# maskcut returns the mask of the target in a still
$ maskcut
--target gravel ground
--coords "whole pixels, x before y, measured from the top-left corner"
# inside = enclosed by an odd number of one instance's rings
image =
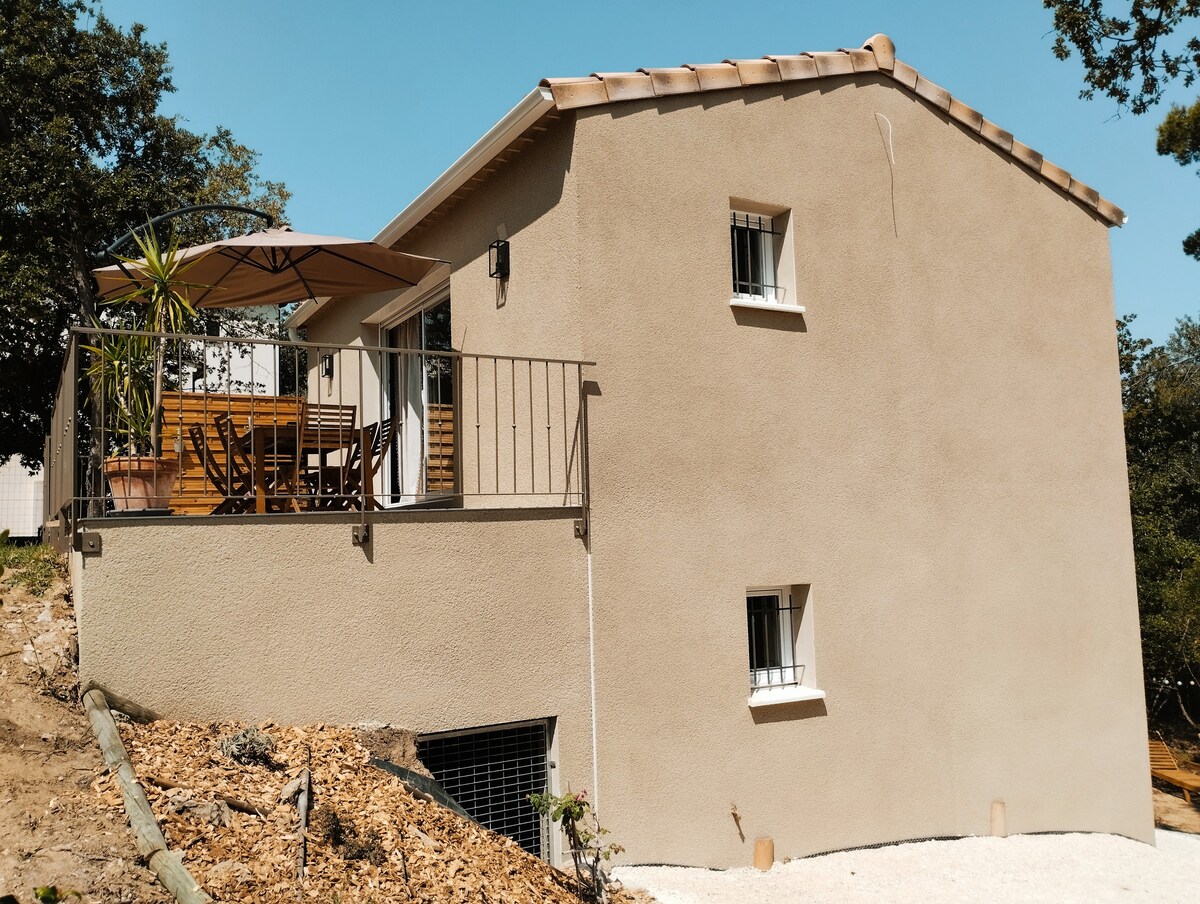
[[[662,904],[773,904],[777,902],[827,904],[906,902],[958,904],[965,901],[985,901],[989,904],[1041,904],[1139,902],[1194,904],[1200,900],[1200,837],[1157,829],[1155,847],[1115,836],[1086,834],[964,838],[960,840],[910,843],[875,849],[838,853],[779,864],[765,874],[749,868],[720,871],[672,867],[619,867],[613,873],[627,888],[646,890]]]

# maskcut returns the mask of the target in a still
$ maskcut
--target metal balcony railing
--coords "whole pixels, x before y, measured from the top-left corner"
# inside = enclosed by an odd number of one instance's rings
[[[79,518],[375,511],[412,506],[516,507],[585,505],[587,494],[587,431],[583,373],[588,362],[423,350],[75,327],[71,334],[45,451],[45,517],[49,536],[72,536]]]

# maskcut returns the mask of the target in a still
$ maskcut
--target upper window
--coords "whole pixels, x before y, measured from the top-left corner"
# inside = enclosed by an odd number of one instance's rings
[[[731,199],[729,224],[732,289],[731,306],[803,312],[797,303],[791,215],[787,209],[739,199]]]
[[[824,698],[824,692],[816,688],[812,625],[808,585],[753,588],[746,592],[750,691],[750,706]]]
[[[776,264],[779,233],[774,228],[773,217],[732,210],[731,214],[730,231],[733,292],[736,298],[773,302],[777,300]]]

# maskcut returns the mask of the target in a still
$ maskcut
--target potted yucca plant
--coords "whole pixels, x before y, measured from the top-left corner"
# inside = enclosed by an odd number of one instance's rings
[[[111,453],[102,466],[110,488],[115,511],[166,509],[178,476],[178,462],[161,458],[160,435],[166,342],[162,336],[115,335],[102,337],[98,345],[86,347],[93,355],[87,369],[92,392],[102,398]],[[173,235],[164,247],[151,227],[142,234],[133,234],[142,258],[118,257],[138,279],[140,287],[107,303],[145,305],[143,332],[166,334],[182,332],[196,314],[186,294],[189,290],[206,287],[184,281],[183,274],[200,259],[182,260],[178,238]]]

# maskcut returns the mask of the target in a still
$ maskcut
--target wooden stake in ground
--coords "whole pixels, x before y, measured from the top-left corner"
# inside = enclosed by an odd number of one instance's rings
[[[311,792],[311,747],[307,748],[306,766],[300,773],[300,787],[296,803],[298,812],[299,833],[300,845],[298,875],[300,887],[302,894],[307,855],[307,829]]]
[[[212,898],[206,894],[184,866],[179,858],[168,850],[167,844],[133,768],[103,693],[95,688],[84,693],[82,702],[101,750],[104,761],[115,776],[123,795],[125,808],[139,853],[146,857],[150,867],[164,887],[182,904],[211,904]]]

